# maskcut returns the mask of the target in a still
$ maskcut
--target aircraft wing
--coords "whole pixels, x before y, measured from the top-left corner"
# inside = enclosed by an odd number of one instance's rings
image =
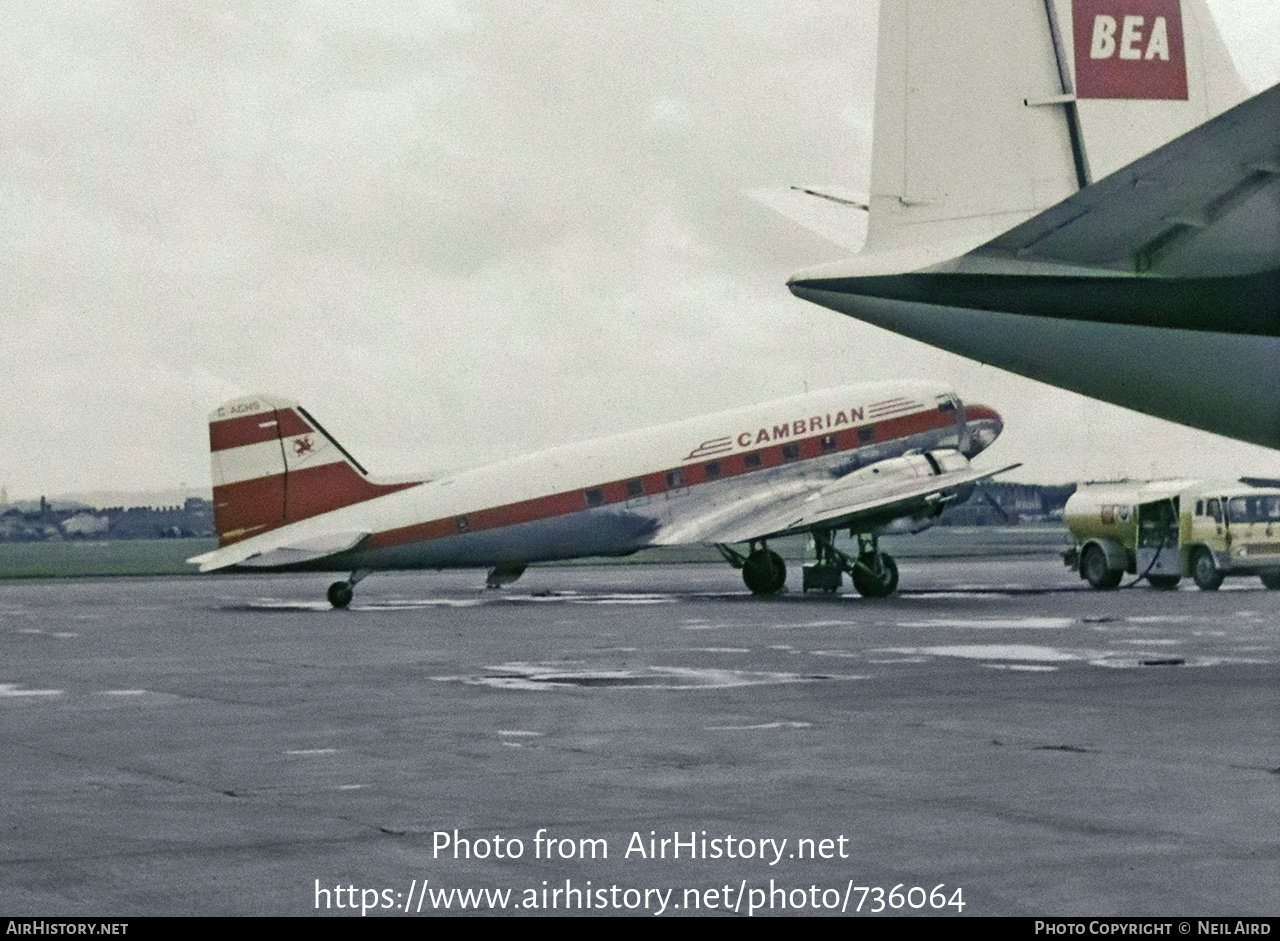
[[[736,543],[808,532],[818,529],[851,529],[868,532],[905,516],[936,516],[948,504],[967,497],[967,485],[1020,466],[1016,464],[990,471],[972,469],[967,459],[955,451],[935,451],[925,455],[912,455],[882,461],[821,485],[807,484],[786,492],[774,491],[746,504],[740,501],[682,521],[661,531],[653,544]]]
[[[972,251],[968,257],[974,263],[1006,260],[1026,269],[1038,265],[1068,265],[1111,273],[1204,277],[1275,269],[1280,216],[1280,85],[1276,85],[1091,185]],[[1197,330],[1211,328],[1203,319],[1185,325]]]
[[[1001,368],[1146,413],[1265,446],[1280,447],[1280,420],[1275,381],[1280,343],[1280,91],[1278,84],[958,257],[899,267],[898,260],[875,252],[793,276],[789,285],[796,295],[904,335]]]
[[[280,568],[315,561],[356,548],[371,534],[364,532],[336,532],[302,538],[293,538],[283,529],[244,540],[186,560],[200,566],[199,572],[208,572],[236,566],[250,568]]]

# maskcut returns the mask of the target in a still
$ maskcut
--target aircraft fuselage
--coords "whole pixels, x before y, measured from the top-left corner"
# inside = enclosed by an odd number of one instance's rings
[[[704,540],[679,538],[680,521],[741,518],[870,465],[910,453],[946,447],[974,455],[1000,434],[1000,416],[981,406],[964,407],[944,384],[917,382],[843,388],[571,445],[441,477],[289,524],[275,532],[275,542],[297,544],[335,532],[367,533],[350,551],[270,566],[250,557],[237,568],[335,571],[505,566],[576,557],[625,555],[649,546]]]

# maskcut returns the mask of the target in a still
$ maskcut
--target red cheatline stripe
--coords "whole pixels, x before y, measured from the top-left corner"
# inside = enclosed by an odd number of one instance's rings
[[[224,546],[278,527],[283,524],[285,475],[279,474],[213,487],[214,526],[219,538],[219,545]]]
[[[411,487],[417,483],[377,484],[369,482],[343,461],[214,487],[214,519],[220,545],[227,545],[281,526]]]
[[[794,463],[955,425],[954,414],[931,409],[906,416],[802,439],[798,438],[696,464],[690,464],[638,476],[466,513],[466,532],[492,529],[564,515],[589,508],[584,492],[599,488],[603,493],[602,505],[627,501],[627,480],[643,480],[645,495],[661,494],[669,489],[665,475],[677,470],[682,474],[684,487],[707,483],[706,466],[711,462],[719,465],[720,475],[711,479],[720,480],[787,463]],[[460,533],[457,517],[449,517],[373,534],[372,547],[383,548],[436,539]],[[789,461],[782,456],[783,443],[799,445],[800,456]],[[745,462],[746,453],[758,453],[761,459],[759,467],[748,467]],[[822,439],[829,436],[836,438],[836,447],[823,452]],[[871,439],[859,441],[859,431],[872,430]]]
[[[312,432],[312,428],[291,409],[281,409],[209,423],[210,448],[213,452]]]
[[[289,471],[287,478],[287,495],[286,522],[292,523],[336,509],[416,486],[417,482],[386,484],[371,483],[343,461]]]

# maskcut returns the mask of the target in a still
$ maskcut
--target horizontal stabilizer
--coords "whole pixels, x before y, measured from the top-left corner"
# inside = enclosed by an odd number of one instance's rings
[[[797,186],[751,190],[746,194],[752,199],[837,246],[850,251],[860,251],[865,243],[870,196],[830,184],[810,187]]]
[[[266,569],[287,567],[315,561],[356,548],[370,535],[366,532],[328,533],[320,536],[291,540],[281,531],[252,538],[187,560],[188,563],[199,565],[202,573],[235,566]]]

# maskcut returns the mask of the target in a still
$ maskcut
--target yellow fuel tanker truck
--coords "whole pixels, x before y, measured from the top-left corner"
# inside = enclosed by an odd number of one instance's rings
[[[1171,590],[1187,575],[1203,590],[1216,590],[1229,575],[1258,575],[1268,589],[1280,589],[1280,480],[1242,479],[1225,483],[1206,483],[1194,480],[1126,481],[1081,484],[1065,505],[1065,521],[1075,545],[1064,554],[1064,562],[1096,589],[1117,588],[1126,573],[1145,578],[1152,587]]]

